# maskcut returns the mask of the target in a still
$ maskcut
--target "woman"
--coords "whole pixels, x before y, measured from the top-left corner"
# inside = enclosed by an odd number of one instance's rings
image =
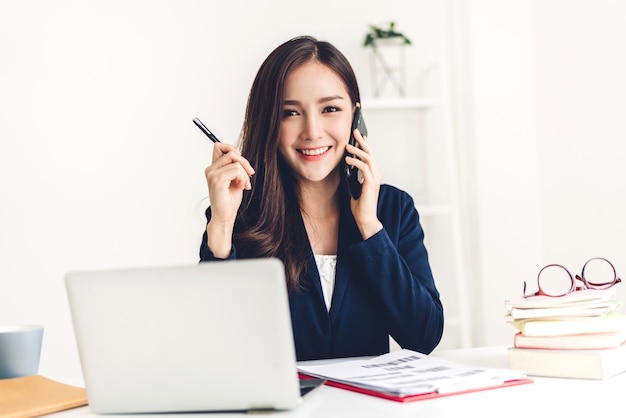
[[[215,144],[212,163],[205,171],[211,204],[206,213],[208,222],[200,251],[201,261],[259,257],[278,257],[285,265],[297,360],[377,355],[389,352],[389,334],[403,347],[429,354],[440,341],[443,329],[443,310],[430,268],[418,214],[409,195],[391,186],[380,184],[380,176],[373,153],[365,137],[355,130],[357,147],[348,144],[354,112],[360,101],[356,77],[346,57],[331,44],[308,37],[297,37],[282,44],[267,57],[258,72],[250,92],[241,137],[241,149],[224,143]],[[358,199],[352,198],[342,177],[345,164],[357,167],[362,175],[362,193]]]

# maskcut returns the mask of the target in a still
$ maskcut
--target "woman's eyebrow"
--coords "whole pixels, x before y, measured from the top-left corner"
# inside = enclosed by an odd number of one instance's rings
[[[317,103],[323,103],[332,101],[336,100],[340,100],[344,99],[344,97],[340,95],[332,95],[334,96],[329,96],[320,98]],[[296,100],[287,99],[282,102],[286,105],[300,105],[301,103],[300,101]]]
[[[343,98],[343,96],[337,95],[333,95],[335,96],[330,96],[321,98],[318,102],[318,103],[322,103],[337,100],[342,100]]]

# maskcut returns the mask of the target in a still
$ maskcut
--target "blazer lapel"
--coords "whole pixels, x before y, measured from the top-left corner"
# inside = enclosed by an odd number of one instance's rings
[[[339,228],[335,282],[330,311],[330,319],[331,323],[336,319],[343,303],[351,274],[350,264],[348,258],[348,249],[351,245],[360,241],[361,237],[351,212],[349,198],[342,200]]]

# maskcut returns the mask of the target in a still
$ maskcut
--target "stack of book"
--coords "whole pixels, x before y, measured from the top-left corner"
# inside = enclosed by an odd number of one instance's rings
[[[626,371],[626,316],[616,311],[622,302],[613,298],[616,286],[608,289],[577,291],[561,297],[537,296],[505,301],[506,318],[518,331],[514,336],[513,347],[509,348],[509,368],[526,371],[527,375],[602,380]]]

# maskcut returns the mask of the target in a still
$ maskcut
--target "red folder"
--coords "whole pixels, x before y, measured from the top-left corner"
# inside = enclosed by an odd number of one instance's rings
[[[504,383],[493,386],[488,386],[468,389],[455,392],[447,392],[445,393],[433,392],[415,395],[399,396],[394,395],[369,389],[366,389],[342,383],[329,380],[325,382],[326,385],[386,399],[398,402],[409,402],[436,398],[480,391],[500,388],[520,385],[532,383],[534,381],[530,379],[518,379],[504,382]],[[312,377],[299,372],[299,377],[304,379]]]

